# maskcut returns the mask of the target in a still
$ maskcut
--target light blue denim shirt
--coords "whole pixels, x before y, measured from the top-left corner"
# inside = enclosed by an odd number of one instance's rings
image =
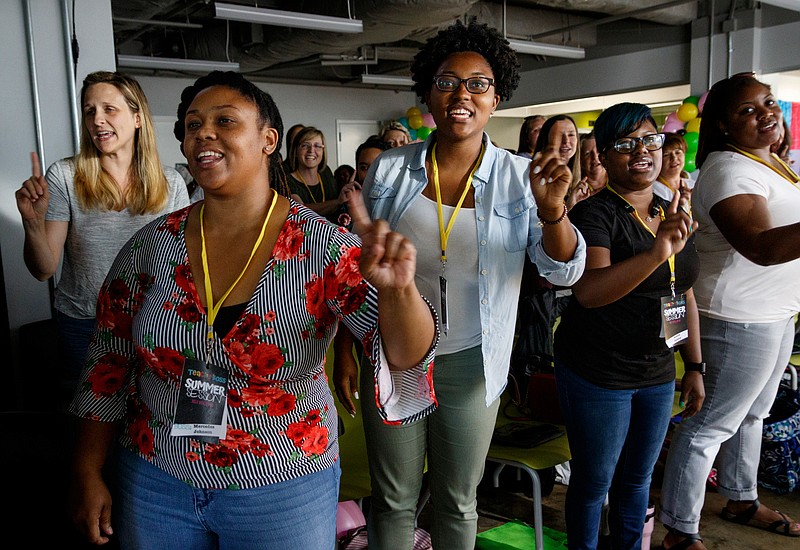
[[[541,243],[542,231],[538,224],[535,202],[530,188],[529,175],[530,160],[512,154],[493,145],[488,136],[484,134],[485,153],[473,179],[477,233],[479,301],[484,374],[486,382],[486,405],[491,404],[505,388],[513,343],[521,281],[526,250],[538,268],[540,274],[555,285],[570,286],[580,278],[584,270],[586,244],[577,228],[578,245],[574,257],[566,263],[554,260],[546,254]],[[413,200],[420,195],[428,183],[425,167],[426,152],[435,136],[435,132],[424,142],[384,151],[371,166],[363,186],[363,197],[372,219],[385,219],[394,229]],[[439,296],[427,296],[430,301],[438,300]],[[414,243],[418,248],[432,243]]]

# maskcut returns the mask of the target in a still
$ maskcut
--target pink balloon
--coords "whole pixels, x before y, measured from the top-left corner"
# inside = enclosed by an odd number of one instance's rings
[[[698,101],[698,109],[699,113],[702,113],[703,107],[707,98],[708,92],[707,90],[706,92],[701,95]]]
[[[681,122],[681,124],[683,124],[680,120],[677,115],[677,111],[675,111],[666,116],[665,123],[665,124],[671,122]]]
[[[338,503],[336,519],[336,528],[337,538],[340,538],[353,529],[366,525],[366,519],[357,503],[351,500]]]
[[[670,121],[668,117],[664,122],[664,126],[660,127],[662,132],[676,132],[679,130],[683,130],[683,123],[679,120],[671,120]]]
[[[436,126],[435,122],[432,115],[430,113],[426,113],[422,115],[423,121],[423,126],[426,127],[431,128],[435,128]]]

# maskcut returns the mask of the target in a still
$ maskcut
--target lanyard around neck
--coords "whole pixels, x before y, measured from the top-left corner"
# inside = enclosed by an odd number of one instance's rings
[[[481,145],[481,151],[470,172],[463,191],[456,205],[453,213],[446,228],[444,224],[443,206],[438,173],[438,167],[436,159],[436,145],[434,143],[431,156],[432,162],[433,181],[436,193],[441,249],[441,259],[443,264],[447,262],[446,254],[447,244],[456,218],[471,186],[474,174],[480,164],[485,151],[484,144]]]
[[[204,283],[207,305],[207,313],[209,329],[207,335],[208,340],[213,340],[214,336],[213,325],[217,315],[226,299],[245,274],[263,239],[270,218],[277,202],[277,192],[273,191],[273,199],[266,216],[259,235],[251,252],[248,260],[242,271],[230,287],[220,299],[218,303],[214,304],[211,280],[208,265],[203,217],[205,204],[201,205],[200,216],[201,250],[202,263],[204,271]]]
[[[298,169],[298,175],[301,181],[309,193],[310,198],[311,197],[312,201],[316,202],[314,198],[314,194],[307,183],[305,181],[302,175]],[[322,196],[322,200],[319,202],[325,202],[326,198],[325,189],[321,179],[319,172],[317,172],[317,178],[319,186],[321,190]]]
[[[737,152],[769,168],[786,180],[799,189],[798,182],[800,182],[800,177],[778,156],[774,153],[770,153],[771,157],[779,163],[787,173],[783,173],[776,168],[774,166],[753,154],[741,149],[730,143],[726,144]]]
[[[678,192],[680,185],[677,189],[673,187],[672,186],[666,179],[659,175],[656,180],[663,184],[670,189],[675,192]]]
[[[645,229],[649,233],[656,239],[656,235],[652,230],[640,217],[635,207],[612,187],[609,183],[606,183],[606,188],[608,189],[627,204],[632,210],[633,215],[637,220]],[[670,270],[670,287],[673,298],[675,296],[675,285],[676,281],[675,264],[675,256],[673,253],[668,259],[668,263]],[[659,215],[662,222],[665,218],[665,214],[663,208],[659,205]]]

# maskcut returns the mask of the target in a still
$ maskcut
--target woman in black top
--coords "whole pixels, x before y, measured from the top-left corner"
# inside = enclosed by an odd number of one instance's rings
[[[699,270],[692,232],[696,224],[679,204],[679,194],[669,203],[654,195],[651,185],[660,173],[664,135],[659,133],[647,105],[621,103],[603,112],[595,124],[596,141],[610,181],[604,190],[577,204],[570,216],[587,241],[587,261],[585,275],[573,286],[573,298],[563,315],[555,339],[556,373],[560,403],[565,419],[572,457],[570,482],[566,500],[567,531],[570,549],[593,549],[597,547],[601,510],[608,493],[610,504],[611,547],[620,550],[640,548],[652,472],[666,433],[674,396],[675,367],[673,351],[663,336],[662,324],[678,328],[685,338],[679,346],[688,370],[701,362],[697,311],[691,288]],[[688,371],[683,380],[681,400],[687,402],[686,416],[698,412],[704,397],[702,374]],[[682,316],[683,324],[672,322]]]

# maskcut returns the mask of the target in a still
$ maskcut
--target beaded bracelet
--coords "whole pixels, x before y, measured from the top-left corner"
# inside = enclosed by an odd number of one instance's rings
[[[556,225],[562,222],[567,216],[568,212],[568,208],[565,202],[563,212],[557,220],[553,221],[546,220],[540,217],[538,223],[539,227],[543,227],[546,225]],[[537,212],[537,218],[538,216],[538,210]]]

